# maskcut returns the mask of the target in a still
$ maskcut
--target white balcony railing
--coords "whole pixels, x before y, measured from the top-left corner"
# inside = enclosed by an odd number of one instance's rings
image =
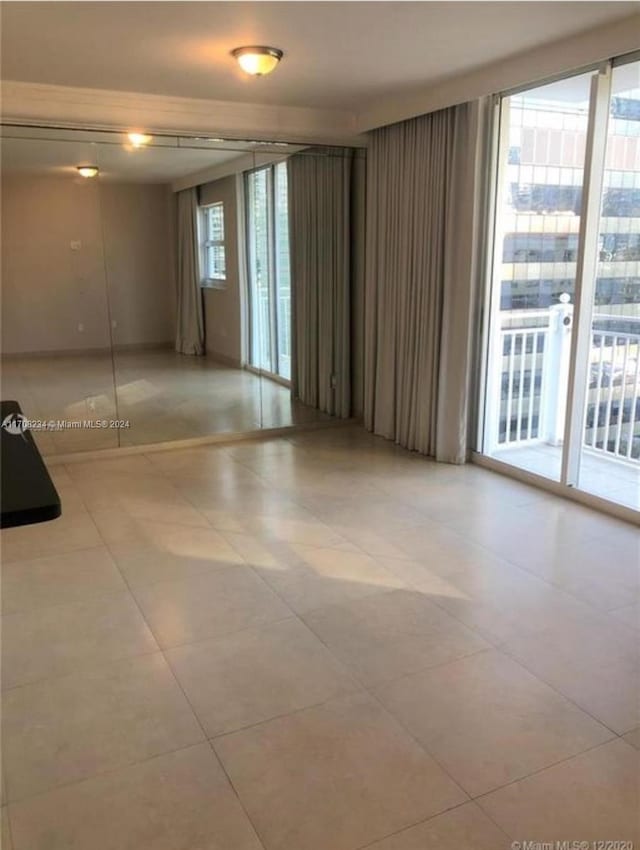
[[[489,375],[487,421],[490,439],[490,451],[539,443],[561,445],[563,439],[568,385],[571,330],[573,307],[568,304],[559,304],[544,310],[509,311],[502,314],[502,327],[493,344]],[[583,434],[585,448],[600,455],[640,464],[640,320],[623,316],[606,316],[597,314],[594,318],[588,375],[588,389]]]

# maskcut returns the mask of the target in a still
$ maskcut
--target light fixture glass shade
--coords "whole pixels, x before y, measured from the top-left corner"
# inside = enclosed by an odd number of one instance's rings
[[[250,46],[237,48],[231,52],[236,59],[241,67],[246,73],[256,76],[265,75],[271,73],[277,66],[283,56],[283,52],[276,48],[264,46]]]
[[[138,132],[128,132],[128,138],[131,143],[134,147],[141,147],[151,142],[153,136]]]
[[[94,166],[85,165],[83,166],[78,166],[77,170],[81,176],[86,178],[90,178],[94,177],[98,175],[99,171],[98,167]]]

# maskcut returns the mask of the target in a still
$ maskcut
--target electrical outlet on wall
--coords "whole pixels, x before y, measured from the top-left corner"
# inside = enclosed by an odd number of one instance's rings
[[[78,332],[80,332],[80,333],[84,332],[84,324],[82,323],[78,323]]]
[[[337,377],[335,374],[331,374],[330,379],[330,388],[334,390],[337,386]]]
[[[72,240],[70,243],[70,249],[73,251],[80,251],[82,245],[81,241],[77,240]]]

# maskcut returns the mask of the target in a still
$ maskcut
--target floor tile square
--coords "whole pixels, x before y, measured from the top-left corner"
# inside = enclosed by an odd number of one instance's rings
[[[202,731],[163,657],[159,653],[118,662],[87,673],[79,673],[13,689],[3,693],[3,727],[4,765],[8,799],[12,801],[166,752],[187,746],[203,739]]]
[[[246,630],[235,634],[169,650],[167,657],[197,716],[210,737],[235,730],[320,703],[337,696],[358,690],[358,686],[342,666],[306,626],[294,618],[256,629]]]
[[[181,581],[168,581],[134,588],[133,591],[154,634],[161,646],[166,648],[212,637],[220,636],[283,619],[291,614],[290,610],[258,575],[248,567],[239,565],[203,574]]]
[[[152,850],[197,850],[262,850],[262,846],[209,745],[205,743],[153,758],[132,766],[46,793],[11,806],[11,817],[16,840],[15,850]]]
[[[471,796],[475,797],[598,744],[612,737],[610,732],[512,660],[494,649],[383,685],[375,691],[383,703]]]
[[[618,627],[612,618],[607,622],[595,617],[591,622],[565,624],[561,623],[538,634],[512,638],[503,645],[504,650],[537,676],[570,699],[587,712],[618,734],[623,734],[640,724],[640,654],[636,635],[624,626]]]
[[[177,525],[170,525],[163,528],[150,540],[144,542],[116,543],[110,544],[110,550],[115,560],[130,586],[134,586],[187,578],[202,573],[236,564],[244,563],[243,559],[229,543],[216,531],[210,528],[194,528]]]
[[[348,667],[365,686],[374,685],[472,654],[490,646],[483,638],[454,619],[416,591],[398,590],[323,608],[303,614],[303,619],[321,639]]]
[[[216,739],[214,745],[267,850],[353,850],[463,802],[466,796],[442,770],[375,701],[359,693]]]
[[[399,577],[386,569],[372,557],[363,553],[330,548],[295,545],[291,547],[299,559],[288,564],[277,564],[275,568],[255,565],[264,578],[297,614],[301,614],[329,605],[386,592],[406,585]]]
[[[614,841],[639,842],[640,836],[640,753],[624,741],[618,739],[598,747],[485,796],[478,801],[491,818],[514,839],[534,841]]]
[[[126,590],[126,584],[107,548],[103,546],[60,554],[45,556],[34,559],[2,563],[2,613],[11,613],[68,603],[90,601],[102,595]]]
[[[2,557],[5,564],[11,561],[36,559],[40,557],[86,549],[103,545],[103,541],[89,513],[83,511],[67,514],[63,511],[63,515],[52,522],[4,529],[0,533],[0,541],[2,549]]]
[[[126,591],[95,600],[32,610],[2,617],[2,687],[9,688],[46,678],[55,677],[120,659],[155,652],[159,648],[130,593]]]

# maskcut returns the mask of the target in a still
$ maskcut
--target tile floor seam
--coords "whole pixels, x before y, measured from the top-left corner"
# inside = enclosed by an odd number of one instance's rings
[[[239,793],[219,755],[216,751],[211,740],[207,739],[207,743],[213,755],[220,767],[228,783],[238,802],[240,807],[248,822],[251,826],[260,845],[262,850],[266,850],[267,846],[264,841],[261,834],[249,813]]]
[[[610,612],[609,610],[595,607],[590,601],[578,595],[572,590],[557,583],[541,577],[531,567],[522,566],[509,562],[511,566],[540,581],[545,583],[551,589],[561,592],[566,595],[588,607],[594,615],[602,616]],[[626,607],[634,602],[624,604],[619,607]]]
[[[129,590],[133,595],[135,590],[153,587],[164,584],[191,580],[201,578],[208,575],[215,575],[239,567],[248,567],[251,565],[243,561],[240,563],[225,563],[219,566],[204,566],[192,574],[186,577],[179,577],[155,579],[134,584],[127,584]],[[111,557],[121,573],[123,572],[118,561],[119,556],[113,551],[112,547],[116,547],[122,544],[105,544]],[[157,551],[152,547],[145,547],[135,551],[143,555]],[[236,554],[241,557],[237,551]],[[159,551],[157,554],[162,555]]]
[[[518,664],[530,674],[572,705],[578,710],[603,727],[615,737],[621,737],[621,735],[613,729],[603,720],[593,714],[573,699],[561,691],[553,684],[532,670],[520,659],[515,656],[507,650],[506,646],[498,647],[503,654]]]
[[[162,653],[162,648],[158,645],[156,649],[150,650],[144,652],[131,654],[99,662],[92,662],[90,667],[83,668],[82,666],[70,671],[56,675],[46,676],[35,680],[1,688],[1,694],[7,694],[12,693],[20,689],[49,682],[55,682],[75,676],[85,675],[94,670],[98,671],[128,660],[133,660]]]
[[[607,744],[618,738],[623,737],[616,733],[600,721],[588,715],[592,720],[602,726],[610,733],[610,737],[593,745],[590,745],[584,749],[560,760],[533,771],[509,782],[478,795],[474,795],[469,791],[454,777],[447,770],[438,760],[435,754],[431,752],[427,744],[419,740],[399,718],[388,708],[384,704],[380,699],[375,692],[368,688],[365,688],[368,694],[374,698],[384,709],[389,714],[418,742],[427,753],[431,757],[438,762],[442,768],[456,783],[461,789],[470,799],[475,801],[479,797],[484,796],[516,782],[524,780],[537,773],[581,755],[600,746]],[[486,653],[500,651],[495,648],[486,648],[474,654],[476,656],[482,653]],[[527,670],[526,672],[533,676],[546,687],[551,687]],[[403,676],[399,681],[403,679],[407,679],[420,674],[408,674],[407,676]],[[557,696],[570,702],[564,695],[556,692]],[[462,659],[456,659],[451,662],[447,662],[447,664],[455,663]],[[582,710],[579,706],[575,707],[584,714],[589,714]],[[420,671],[424,674],[430,670]],[[468,658],[474,656],[466,656]],[[518,663],[516,659],[512,659]],[[441,666],[447,666],[446,664]]]
[[[274,721],[299,715],[311,710],[321,708],[337,700],[356,695],[363,695],[367,693],[365,688],[359,686],[342,694],[334,695],[318,702],[307,705],[260,720],[235,729],[208,736],[207,740],[212,742],[254,729]]]
[[[526,776],[520,777],[510,781],[501,786],[482,793],[472,798],[473,801],[482,808],[483,812],[489,816],[489,812],[482,805],[482,798],[490,796],[497,792],[521,782],[524,782],[547,771],[581,757],[600,748],[609,746],[621,737],[614,733],[611,738],[589,747],[583,751],[559,760],[542,768],[536,769]],[[626,741],[624,741],[625,745],[635,751],[634,747]]]
[[[359,683],[365,689],[382,687],[392,683],[396,683],[410,677],[446,666],[457,661],[470,658],[479,654],[496,650],[498,647],[491,645],[486,647],[481,647],[450,659],[413,670],[407,673],[402,673],[392,678],[386,678],[368,685],[360,680],[357,673],[350,673]],[[304,617],[307,613],[312,614],[329,608],[340,607],[342,603],[338,603],[334,605],[323,606],[322,608],[314,609],[300,616],[303,622],[313,633],[329,650],[333,652],[329,646],[325,643],[320,634],[315,631],[312,624],[305,622]],[[384,591],[377,595],[382,596],[388,593],[393,593],[398,592],[396,588],[388,591]],[[478,637],[484,639],[482,635],[478,633],[466,626],[467,629]],[[355,602],[363,601],[371,597],[363,597],[363,600],[355,600]],[[340,657],[336,656],[337,660],[341,661]],[[344,661],[340,662],[344,665]]]
[[[203,724],[185,690],[178,678],[166,654],[165,650],[161,647],[160,651],[173,680],[180,691],[185,701],[203,736],[203,742],[207,742],[211,750],[226,778],[235,796],[242,811],[247,819],[264,850],[264,844],[256,827],[248,813],[241,798],[227,773],[222,761],[212,746],[210,742]],[[122,577],[127,585],[141,616],[149,629],[156,643],[160,646],[158,638],[151,625],[148,621],[138,601],[132,592],[126,577],[121,571]],[[179,749],[188,749],[186,747]]]
[[[11,799],[7,798],[4,805],[10,810],[12,806],[20,805],[28,801],[43,797],[67,788],[93,781],[99,778],[114,774],[151,761],[160,758],[197,747],[202,746],[209,742],[205,735],[203,739],[186,745],[150,755],[138,760],[123,763],[105,770],[101,770],[90,775],[63,782],[47,788]]]
[[[429,752],[421,741],[415,737],[415,735],[386,707],[372,690],[368,687],[363,686],[363,690],[379,707],[385,716],[389,718],[411,738],[419,747],[424,752],[432,759],[449,778],[460,791],[468,798],[465,802],[468,802],[471,798],[460,784],[440,762],[433,754]],[[336,656],[331,649],[319,635],[316,635],[321,642],[334,657]]]
[[[383,841],[399,836],[403,833],[420,826],[425,825],[444,815],[466,806],[478,804],[472,798],[471,800],[463,801],[440,812],[395,831],[358,847],[353,850],[368,850]],[[508,835],[501,826],[494,821],[483,809],[479,809],[504,836],[506,840],[511,840],[511,836]],[[465,850],[465,848],[459,848],[459,850]],[[430,850],[430,848],[425,848],[425,850]],[[437,850],[437,848],[432,849]]]
[[[506,562],[512,569],[540,582],[550,590],[562,593],[566,597],[583,605],[589,609],[589,614],[597,618],[607,616],[612,612],[596,608],[587,601],[564,588],[547,581],[528,569],[515,564],[498,556],[502,560]],[[469,629],[488,642],[496,649],[500,649],[510,640],[521,635],[514,635],[504,638],[500,638],[466,622],[441,604],[437,598],[428,597],[430,602],[453,618],[459,623]],[[422,595],[426,595],[416,584],[406,579],[401,579],[406,582],[408,587]],[[541,635],[552,630],[553,626],[548,626],[538,632],[529,633],[529,636]],[[633,636],[633,630],[623,623],[619,627],[629,632],[629,636]],[[465,575],[467,570],[464,568],[458,572],[453,572],[450,577],[458,575]],[[618,610],[632,606],[635,603],[627,603],[613,610]],[[487,550],[490,555],[496,556],[491,550]],[[393,560],[406,560],[401,557]],[[386,568],[393,572],[393,567]],[[415,558],[407,560],[415,562]]]
[[[94,596],[76,600],[59,602],[51,604],[46,604],[6,611],[0,613],[0,621],[6,618],[46,611],[51,611],[57,608],[62,608],[74,605],[82,606],[86,605],[97,604],[105,600],[117,598],[119,596],[124,596],[129,593],[129,589],[125,586],[120,589],[100,591]]]

